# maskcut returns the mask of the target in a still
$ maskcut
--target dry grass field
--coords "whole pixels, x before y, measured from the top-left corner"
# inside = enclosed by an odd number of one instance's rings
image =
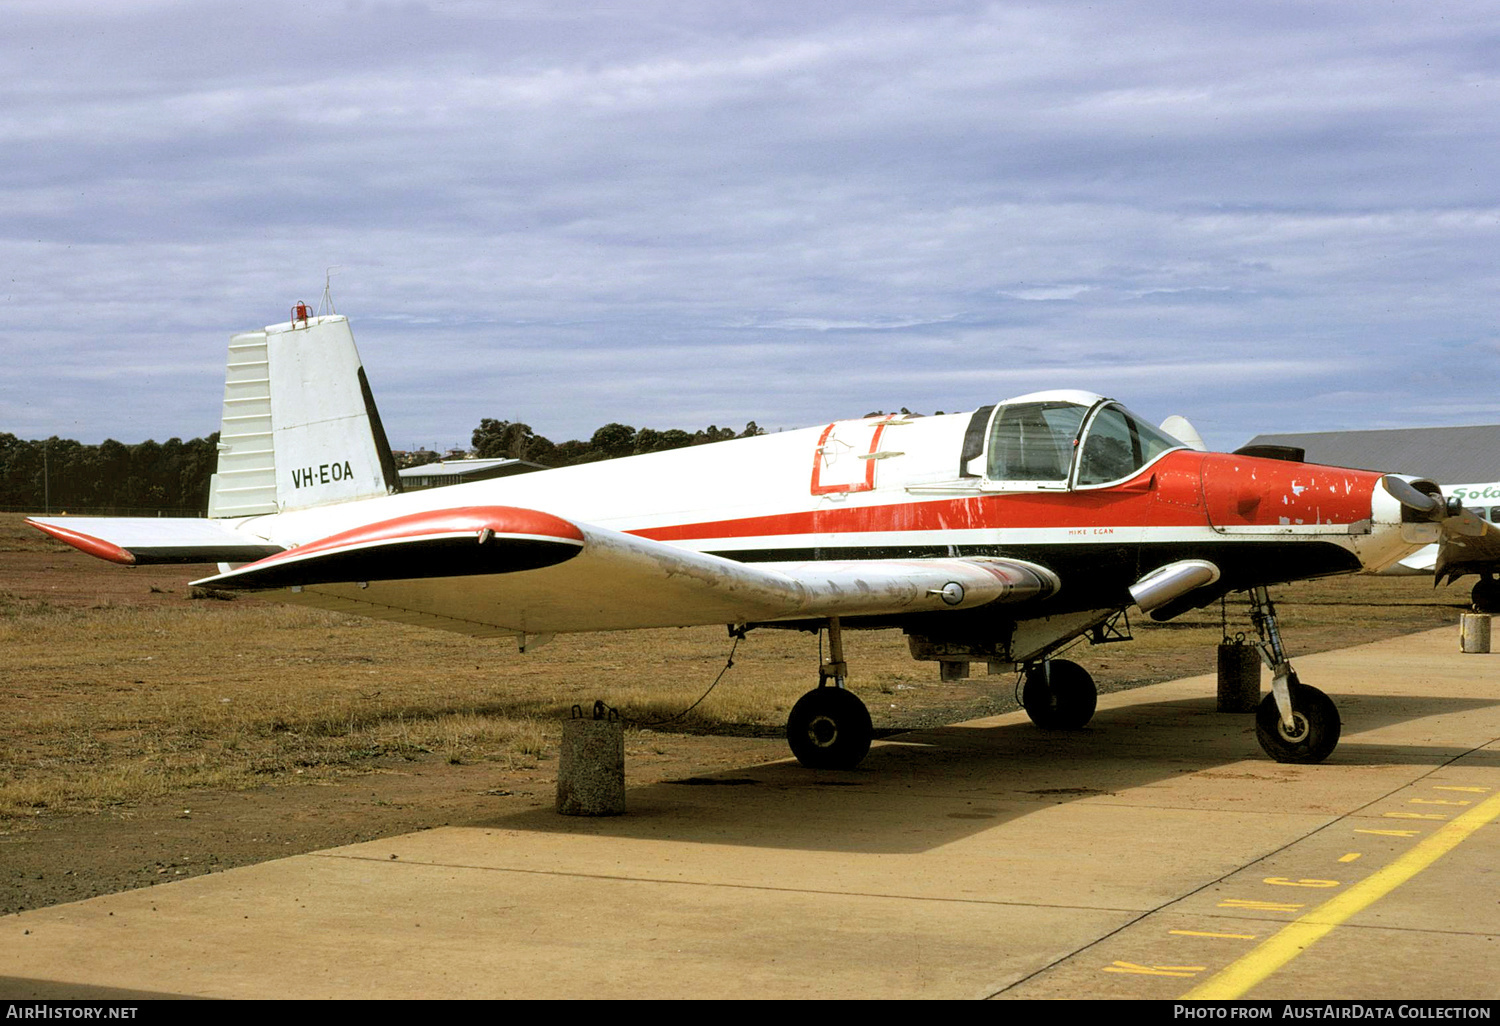
[[[445,822],[470,821],[553,800],[554,756],[564,716],[599,699],[627,718],[627,772],[630,785],[684,777],[783,757],[782,724],[793,702],[815,682],[819,639],[806,633],[760,630],[739,643],[731,670],[700,705],[683,715],[723,670],[732,645],[723,628],[564,636],[523,655],[510,645],[240,598],[231,601],[193,595],[185,582],[212,572],[212,567],[120,568],[77,553],[24,526],[19,515],[0,515],[0,914]],[[1426,579],[1342,578],[1275,590],[1294,655],[1455,623],[1467,599],[1467,585],[1436,591]],[[934,664],[912,662],[901,634],[890,631],[846,635],[852,680],[883,734],[1015,709],[1013,676],[941,684]],[[1109,690],[1210,671],[1223,628],[1217,606],[1166,624],[1134,623],[1135,642],[1070,651]],[[1229,603],[1230,633],[1249,631],[1245,605]]]

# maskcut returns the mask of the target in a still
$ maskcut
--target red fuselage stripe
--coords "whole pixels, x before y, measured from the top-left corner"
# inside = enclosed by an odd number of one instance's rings
[[[629,532],[652,540],[679,541],[809,535],[851,535],[894,532],[1026,529],[1264,526],[1288,524],[1351,524],[1371,517],[1371,493],[1381,474],[1269,460],[1183,451],[1171,453],[1133,479],[1105,489],[994,494],[803,511],[639,529]]]

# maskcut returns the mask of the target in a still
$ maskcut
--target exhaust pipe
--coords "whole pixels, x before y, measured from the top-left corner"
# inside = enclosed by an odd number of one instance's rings
[[[1197,589],[1216,582],[1221,575],[1217,565],[1205,560],[1188,559],[1172,563],[1150,572],[1128,589],[1132,598],[1143,612],[1150,613],[1180,598]]]

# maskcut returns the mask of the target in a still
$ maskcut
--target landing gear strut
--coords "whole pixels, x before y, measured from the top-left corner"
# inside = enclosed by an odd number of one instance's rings
[[[1088,723],[1096,709],[1097,691],[1091,675],[1080,665],[1072,661],[1047,659],[1031,664],[1026,668],[1021,697],[1021,704],[1035,725],[1045,729],[1080,729]]]
[[[813,769],[853,769],[864,757],[870,748],[873,732],[870,715],[863,702],[844,686],[848,668],[843,657],[841,626],[837,617],[831,617],[828,624],[830,658],[820,666],[818,687],[804,694],[793,707],[788,719],[786,731],[789,746],[800,763]]]
[[[1336,748],[1341,732],[1341,723],[1335,704],[1319,689],[1301,684],[1290,664],[1282,644],[1275,608],[1264,586],[1248,590],[1252,605],[1251,617],[1261,639],[1257,646],[1273,677],[1272,693],[1261,702],[1256,714],[1257,739],[1266,753],[1278,762],[1295,763],[1319,763]]]

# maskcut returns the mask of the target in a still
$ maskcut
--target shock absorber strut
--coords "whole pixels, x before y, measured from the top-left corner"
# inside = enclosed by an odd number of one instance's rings
[[[847,667],[844,656],[840,619],[836,615],[828,619],[829,653],[829,660],[820,664],[819,675],[819,686],[825,686],[831,678],[834,687],[842,688],[846,687]]]
[[[1290,729],[1295,724],[1291,702],[1289,685],[1297,681],[1296,673],[1291,666],[1282,642],[1276,609],[1264,585],[1247,589],[1252,604],[1251,619],[1261,640],[1255,644],[1263,661],[1272,672],[1272,690],[1282,722]]]

